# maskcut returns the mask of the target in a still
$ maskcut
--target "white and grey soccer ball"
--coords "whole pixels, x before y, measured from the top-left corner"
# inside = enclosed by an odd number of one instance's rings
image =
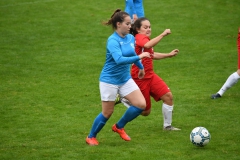
[[[206,128],[202,127],[197,127],[193,129],[190,134],[190,140],[194,145],[202,147],[208,144],[211,138],[211,136],[209,132]]]

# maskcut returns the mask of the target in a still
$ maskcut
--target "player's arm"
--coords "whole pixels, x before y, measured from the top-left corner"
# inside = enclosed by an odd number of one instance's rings
[[[150,55],[151,54],[147,52],[143,52],[139,55],[138,55],[140,59],[147,58],[151,58]],[[140,60],[133,63],[138,66],[139,69],[143,69],[143,67],[140,67],[142,64]],[[136,53],[136,55],[137,55],[137,54]]]
[[[112,57],[113,55],[114,60],[118,65],[123,64],[131,64],[135,62],[140,60],[140,57],[139,56],[135,56],[127,57],[122,56],[121,52],[112,52]]]
[[[161,39],[169,34],[171,34],[171,30],[170,29],[166,29],[165,31],[158,36],[152,39],[144,45],[144,48],[151,48],[158,44],[161,40]]]
[[[133,14],[133,24],[138,18],[137,14]]]
[[[121,51],[119,42],[116,40],[112,39],[108,41],[107,48],[110,53],[111,53],[114,60],[117,64],[131,64],[136,62],[136,66],[137,64],[138,68],[143,69],[143,67],[140,61],[139,60],[146,57],[150,58],[150,54],[148,52],[144,52],[140,55],[135,54],[135,55],[130,57],[126,57],[122,55],[122,51]]]
[[[179,50],[177,49],[172,50],[170,53],[162,53],[154,52],[153,59],[158,60],[166,58],[170,58],[176,56],[179,52]]]

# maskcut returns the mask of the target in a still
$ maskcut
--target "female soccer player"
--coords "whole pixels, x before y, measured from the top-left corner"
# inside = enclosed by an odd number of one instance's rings
[[[214,99],[221,98],[223,94],[235,84],[237,83],[240,78],[240,26],[238,29],[237,47],[238,49],[238,70],[230,75],[224,84],[221,88],[217,93],[212,95],[211,98]]]
[[[145,74],[143,66],[139,59],[147,57],[151,58],[149,52],[143,52],[142,54],[136,55],[134,48],[135,38],[129,33],[131,26],[131,19],[128,13],[124,12],[119,9],[117,9],[113,14],[108,22],[104,23],[107,25],[111,25],[115,31],[112,35],[108,38],[106,48],[106,61],[100,75],[100,84],[99,84],[102,103],[102,112],[96,117],[94,121],[90,132],[86,139],[86,143],[90,145],[97,145],[99,144],[96,138],[97,135],[111,116],[114,110],[115,99],[117,94],[119,94],[127,99],[133,105],[128,108],[124,114],[118,122],[112,126],[112,130],[118,133],[123,140],[127,141],[131,140],[129,136],[125,133],[124,128],[126,124],[134,119],[142,113],[146,106],[145,100],[141,92],[136,84],[132,79],[130,73],[130,66],[133,62],[139,69],[138,76],[140,79],[144,77]]]
[[[132,20],[132,23],[136,21],[136,19],[146,16],[145,15],[144,13],[143,0],[125,0],[125,12],[127,12],[130,16]]]
[[[162,111],[164,119],[163,129],[166,130],[180,130],[180,129],[172,126],[172,122],[173,100],[173,96],[169,88],[166,84],[153,70],[153,60],[160,60],[166,58],[170,58],[177,55],[179,51],[178,49],[173,49],[169,54],[154,52],[153,47],[159,43],[163,37],[171,33],[170,29],[167,29],[162,33],[158,36],[150,40],[151,32],[151,27],[150,22],[147,18],[143,17],[138,19],[137,19],[133,25],[132,30],[132,34],[135,36],[136,42],[135,50],[138,55],[142,54],[144,52],[149,52],[151,57],[150,59],[148,58],[141,60],[145,70],[145,75],[143,79],[140,79],[136,76],[139,70],[135,64],[132,67],[131,73],[132,77],[140,89],[144,96],[146,101],[146,109],[142,113],[143,116],[148,116],[151,111],[151,102],[150,95],[157,101],[163,100]],[[120,100],[123,104],[128,107],[130,103],[124,98],[120,98]],[[119,100],[117,99],[115,104],[119,104]]]
[[[162,33],[158,36],[150,40],[151,32],[151,25],[148,19],[143,17],[136,20],[132,28],[136,41],[135,51],[139,55],[144,52],[149,52],[152,58],[144,59],[143,58],[142,63],[145,69],[145,75],[143,79],[139,79],[137,76],[137,72],[140,70],[133,64],[131,72],[132,77],[139,87],[145,98],[147,104],[146,108],[142,113],[143,116],[148,116],[151,111],[151,102],[150,95],[157,101],[163,100],[162,109],[164,120],[163,126],[164,130],[181,130],[172,126],[172,122],[173,100],[173,96],[169,88],[166,84],[153,70],[153,60],[160,60],[165,58],[169,58],[177,55],[179,51],[178,49],[173,49],[169,54],[159,53],[154,51],[153,47],[158,44],[163,37],[171,33],[170,29],[167,29]]]

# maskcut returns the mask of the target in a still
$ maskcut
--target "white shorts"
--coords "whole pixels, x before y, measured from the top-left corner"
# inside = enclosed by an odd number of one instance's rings
[[[119,97],[124,97],[134,91],[138,89],[140,89],[139,88],[135,82],[134,82],[132,78],[125,83],[126,84],[120,85],[115,85],[103,82],[100,82],[99,84],[101,99],[103,101],[115,101],[118,93],[121,96]]]

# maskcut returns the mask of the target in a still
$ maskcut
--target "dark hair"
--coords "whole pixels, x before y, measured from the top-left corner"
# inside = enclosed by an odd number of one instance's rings
[[[125,17],[129,16],[129,14],[123,11],[120,10],[122,9],[116,9],[109,20],[107,22],[103,22],[104,25],[112,25],[112,26],[113,29],[117,29],[117,22],[121,22],[119,23],[123,22]]]
[[[130,28],[130,32],[134,37],[137,33],[138,35],[137,29],[140,29],[142,25],[142,21],[148,20],[149,21],[146,17],[140,17],[142,18],[138,18],[132,25],[131,30]]]

